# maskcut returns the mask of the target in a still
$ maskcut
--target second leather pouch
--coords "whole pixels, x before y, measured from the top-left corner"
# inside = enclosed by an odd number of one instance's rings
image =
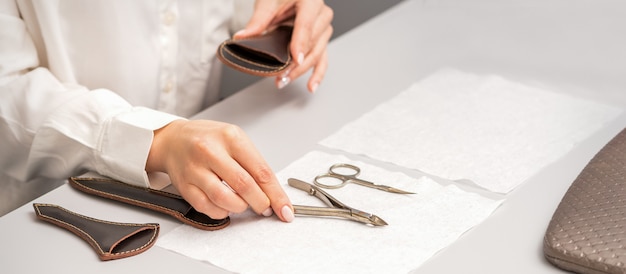
[[[250,74],[263,77],[280,75],[290,64],[292,60],[289,49],[293,27],[286,25],[281,25],[266,34],[242,39],[232,39],[224,41],[219,47],[217,53],[218,58],[225,64],[239,71]]]
[[[114,222],[93,218],[75,213],[57,205],[36,203],[32,205],[38,218],[68,230],[80,237],[90,244],[97,254],[100,259],[104,261],[129,257],[142,253],[153,246],[159,232],[160,224],[152,223],[141,224],[133,223],[126,223]]]

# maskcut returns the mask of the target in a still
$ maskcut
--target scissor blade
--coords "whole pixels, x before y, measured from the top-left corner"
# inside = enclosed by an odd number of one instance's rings
[[[392,193],[403,194],[417,194],[414,192],[410,192],[402,190],[392,187],[386,186],[384,190]]]
[[[410,192],[398,189],[390,186],[377,184],[367,181],[359,179],[353,178],[349,180],[351,181],[350,182],[364,186],[393,193],[400,194],[415,194],[414,192]]]

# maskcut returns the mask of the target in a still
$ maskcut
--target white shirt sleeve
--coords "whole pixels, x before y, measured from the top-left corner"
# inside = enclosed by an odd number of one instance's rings
[[[61,178],[77,175],[89,170],[123,181],[144,186],[150,186],[145,170],[145,164],[152,141],[153,131],[181,117],[143,107],[134,107],[116,93],[106,89],[97,89],[91,90],[79,85],[61,83],[47,68],[37,68],[39,64],[38,54],[13,1],[1,1],[0,6],[0,141],[0,171],[5,175],[24,181],[38,177]]]
[[[12,177],[25,181],[38,177],[64,178],[91,170],[110,177],[127,182],[144,186],[149,186],[145,168],[145,164],[152,141],[153,131],[180,117],[142,107],[133,107],[115,93],[105,89],[89,90],[79,87],[69,88],[60,84],[47,70],[39,68],[17,77],[0,88],[0,132],[1,136],[0,149],[3,153],[0,162],[0,168]]]

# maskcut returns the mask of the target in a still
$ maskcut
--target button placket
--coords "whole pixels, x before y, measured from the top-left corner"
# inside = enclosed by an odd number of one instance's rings
[[[176,103],[175,96],[177,87],[176,74],[176,63],[178,47],[178,24],[177,20],[178,16],[178,7],[176,1],[164,1],[161,6],[159,15],[161,23],[160,28],[161,56],[160,79],[160,88],[161,92],[158,105],[159,110],[171,113],[175,113]]]

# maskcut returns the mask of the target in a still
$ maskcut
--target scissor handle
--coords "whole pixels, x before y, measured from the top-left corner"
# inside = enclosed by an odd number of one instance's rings
[[[335,189],[340,188],[347,184],[348,180],[350,180],[350,178],[340,174],[330,173],[326,173],[328,174],[324,174],[316,176],[314,180],[314,184],[320,187],[330,189]],[[341,183],[333,184],[328,184],[322,183],[320,179],[324,179],[322,178],[332,178],[337,180]]]
[[[351,177],[353,178],[357,176],[360,172],[360,168],[354,165],[343,163],[339,163],[331,166],[329,170],[329,174],[333,174],[338,175],[345,177]],[[343,169],[349,169],[353,171],[352,173],[347,173],[341,172],[339,171]]]
[[[342,187],[347,184],[349,180],[356,179],[356,177],[360,172],[360,168],[356,166],[348,164],[342,163],[338,163],[340,164],[335,164],[330,167],[328,173],[316,176],[314,182],[314,184],[320,187],[330,189],[334,189]],[[340,181],[340,183],[334,184],[323,183],[320,179],[325,178],[332,178]],[[349,169],[354,172],[349,173],[341,172],[342,169]]]

